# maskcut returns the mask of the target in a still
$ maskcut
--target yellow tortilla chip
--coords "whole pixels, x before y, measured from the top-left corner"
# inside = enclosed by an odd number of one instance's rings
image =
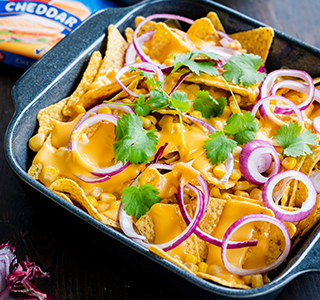
[[[64,193],[56,191],[53,191],[53,192],[68,202],[72,204],[73,204],[73,203],[69,197]]]
[[[90,202],[87,198],[82,189],[76,182],[70,179],[64,178],[54,181],[49,188],[51,190],[55,192],[61,192],[66,193],[69,195],[70,199],[86,209],[89,214],[96,219],[102,222],[102,218],[98,212]]]
[[[28,171],[28,175],[32,177],[33,179],[38,180],[43,167],[42,163],[34,163],[34,161],[31,167],[30,167]]]
[[[63,109],[63,111],[64,115],[71,116],[72,114],[72,108],[74,108],[77,104],[82,96],[87,92],[89,87],[94,80],[98,71],[99,68],[102,61],[102,59],[100,51],[95,51],[92,55],[89,62],[87,69],[86,69],[80,82],[76,89],[72,94],[69,99],[66,106]]]
[[[230,34],[231,38],[238,40],[241,44],[243,49],[247,49],[248,53],[252,53],[261,57],[263,61],[263,65],[265,64],[274,36],[274,32],[272,28],[266,27],[262,27],[256,29]]]
[[[127,27],[125,30],[125,34],[127,41],[128,44],[131,44],[133,40],[133,37],[134,31],[131,27]]]
[[[101,222],[108,226],[118,230],[120,231],[121,229],[119,222],[113,220],[107,217],[102,214],[100,214],[100,216],[102,220]]]
[[[224,28],[218,16],[215,12],[209,12],[206,17],[207,18],[210,20],[215,29],[220,31],[225,32]]]
[[[120,93],[119,93],[109,100],[110,101],[115,101],[128,97],[132,98],[130,97],[126,91],[122,90],[121,89]],[[130,90],[134,92],[138,85],[140,79],[141,78],[137,77],[126,87]]]
[[[146,237],[149,243],[154,243],[155,235],[155,228],[151,213],[149,211],[144,215],[139,218],[139,219],[136,223],[136,225],[144,236]]]
[[[219,277],[205,273],[196,272],[198,273],[196,275],[201,278],[213,281],[224,286],[235,288],[244,289],[250,289],[251,287],[247,285],[241,284],[223,279],[220,277]]]
[[[199,18],[201,19],[197,19],[190,27],[187,32],[188,35],[191,35],[203,40],[205,40],[213,36],[216,36],[217,34],[215,29],[211,21],[207,18]]]
[[[156,28],[157,23],[153,21],[150,21],[143,25],[138,34],[138,36],[139,36],[144,33],[150,31],[155,30]],[[145,18],[141,16],[137,16],[135,19],[135,26],[137,27],[141,21],[143,21]]]

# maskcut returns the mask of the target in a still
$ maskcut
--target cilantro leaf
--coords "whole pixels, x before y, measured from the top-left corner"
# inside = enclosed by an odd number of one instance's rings
[[[285,155],[295,157],[307,154],[312,154],[312,149],[307,145],[317,145],[317,141],[318,137],[316,134],[311,133],[310,129],[303,132],[299,135],[302,127],[297,123],[290,122],[288,126],[284,124],[277,131],[275,138],[282,148]]]
[[[187,94],[184,93],[180,91],[176,91],[171,95],[169,107],[173,109],[175,109],[181,112],[187,112],[189,109],[191,105],[189,101],[187,99]]]
[[[124,203],[124,209],[128,215],[134,216],[138,219],[150,210],[151,206],[159,202],[162,198],[158,196],[160,192],[158,189],[150,184],[144,184],[139,187],[131,186],[124,189],[121,198],[122,203]]]
[[[160,88],[163,83],[164,82],[159,81],[155,81],[153,77],[151,78],[147,78],[149,79],[145,80],[145,83],[151,86],[152,87]]]
[[[168,106],[169,101],[168,100],[167,96],[161,91],[157,89],[154,89],[153,91],[152,89],[150,93],[151,95],[149,99],[146,103],[152,106],[154,110],[155,109],[160,109],[165,107]]]
[[[151,112],[151,108],[149,106],[145,101],[145,96],[142,94],[140,94],[138,100],[134,103],[133,108],[134,112],[138,115],[141,116],[145,116]]]
[[[156,149],[155,144],[156,146],[158,142],[157,137],[153,132],[149,132],[144,129],[142,120],[136,115],[126,114],[119,118],[115,127],[115,143],[113,144],[115,157],[116,161],[119,160],[125,163],[125,161],[130,161],[130,163],[138,164],[145,163],[149,162],[149,158],[153,155],[153,153]]]
[[[237,142],[233,140],[226,137],[222,131],[215,131],[217,132],[211,134],[209,140],[205,141],[205,143],[203,147],[206,151],[207,157],[212,164],[216,165],[225,161],[225,160],[228,156],[228,154],[233,152],[234,148],[237,146]]]
[[[241,83],[246,87],[259,83],[266,77],[266,73],[261,73],[257,72],[262,63],[262,59],[257,55],[244,53],[244,54],[233,56],[231,58],[224,66],[225,71],[223,74],[224,78],[229,82],[231,81],[235,84],[240,85]]]
[[[135,71],[139,72],[140,76],[146,77],[150,79],[153,78],[153,72],[146,71],[144,70],[140,70],[139,68],[131,66],[129,66],[130,70],[130,74],[131,73]]]
[[[225,97],[222,97],[218,99],[214,99],[209,93],[209,91],[201,90],[197,92],[195,101],[193,104],[193,108],[198,111],[200,111],[203,117],[208,119],[209,118],[213,116],[216,117],[222,114],[223,110],[227,103]]]
[[[190,52],[181,54],[177,56],[175,56],[174,61],[174,67],[171,73],[171,74],[178,70],[180,67],[185,66],[189,68],[192,72],[197,74],[199,76],[201,71],[202,72],[207,73],[207,74],[215,76],[219,74],[219,71],[214,67],[215,63],[211,61],[203,62],[198,62],[194,60],[192,60],[192,58],[200,55],[205,56],[203,57],[208,58],[216,60],[220,60],[221,59],[217,54],[213,53],[208,53],[197,49]]]
[[[236,113],[231,115],[228,119],[225,126],[224,127],[224,131],[226,135],[230,136],[234,135],[234,140],[238,142],[241,145],[245,144],[249,142],[255,138],[255,134],[259,129],[258,123],[255,121],[255,117],[250,113],[252,112],[247,112],[243,114],[240,114],[242,115]]]

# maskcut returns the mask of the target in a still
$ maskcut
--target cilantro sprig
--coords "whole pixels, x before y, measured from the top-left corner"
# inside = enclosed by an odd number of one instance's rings
[[[203,117],[208,119],[212,117],[212,116],[216,117],[222,114],[227,102],[225,97],[223,97],[216,99],[212,97],[209,93],[209,91],[201,90],[199,91],[198,91],[196,95],[197,97],[193,103],[193,107],[196,111],[200,111]]]
[[[138,219],[150,210],[151,206],[159,202],[162,199],[158,196],[160,193],[158,189],[150,184],[144,184],[138,187],[134,186],[128,187],[124,189],[121,198],[122,203],[124,203],[124,209],[128,215],[134,216]]]
[[[290,122],[289,126],[285,124],[278,129],[276,134],[275,139],[280,145],[283,149],[283,154],[289,156],[296,157],[308,154],[312,154],[312,151],[309,145],[317,145],[317,141],[318,137],[317,134],[313,134],[310,129],[300,133],[302,128],[298,123]]]

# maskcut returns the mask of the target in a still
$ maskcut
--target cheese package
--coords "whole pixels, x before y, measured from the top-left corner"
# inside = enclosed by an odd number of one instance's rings
[[[6,1],[0,0],[0,62],[23,68],[28,68],[38,59],[48,51],[66,35],[92,13],[102,8],[111,7],[117,6],[112,1],[98,0],[93,1],[87,0],[76,1],[70,0],[14,1]]]

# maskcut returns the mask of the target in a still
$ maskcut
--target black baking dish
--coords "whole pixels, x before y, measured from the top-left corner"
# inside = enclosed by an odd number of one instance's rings
[[[122,33],[127,26],[134,27],[134,18],[139,15],[146,16],[156,13],[173,13],[195,19],[205,16],[209,11],[215,11],[219,16],[225,28],[227,33],[247,30],[265,25],[233,10],[211,1],[203,0],[178,0],[174,1],[164,0],[145,1],[132,7],[102,10],[92,15],[51,50],[21,77],[12,90],[12,96],[16,111],[8,128],[5,139],[5,149],[8,162],[13,170],[26,186],[31,187],[35,196],[44,195],[108,235],[134,249],[176,273],[193,284],[188,284],[189,289],[196,288],[203,292],[203,296],[209,297],[213,299],[242,298],[263,299],[272,299],[294,278],[303,273],[320,270],[320,244],[318,240],[320,236],[320,227],[316,227],[281,268],[279,274],[268,284],[258,288],[249,290],[241,290],[225,287],[196,277],[173,264],[151,253],[122,234],[104,225],[81,210],[65,201],[27,175],[27,171],[30,166],[33,155],[28,148],[28,141],[37,127],[36,117],[39,110],[58,101],[71,94],[80,80],[91,53],[96,50],[103,50],[108,24],[114,24]],[[275,38],[266,64],[267,72],[284,66],[295,69],[305,70],[313,77],[320,77],[320,50],[288,36],[275,29]]]

